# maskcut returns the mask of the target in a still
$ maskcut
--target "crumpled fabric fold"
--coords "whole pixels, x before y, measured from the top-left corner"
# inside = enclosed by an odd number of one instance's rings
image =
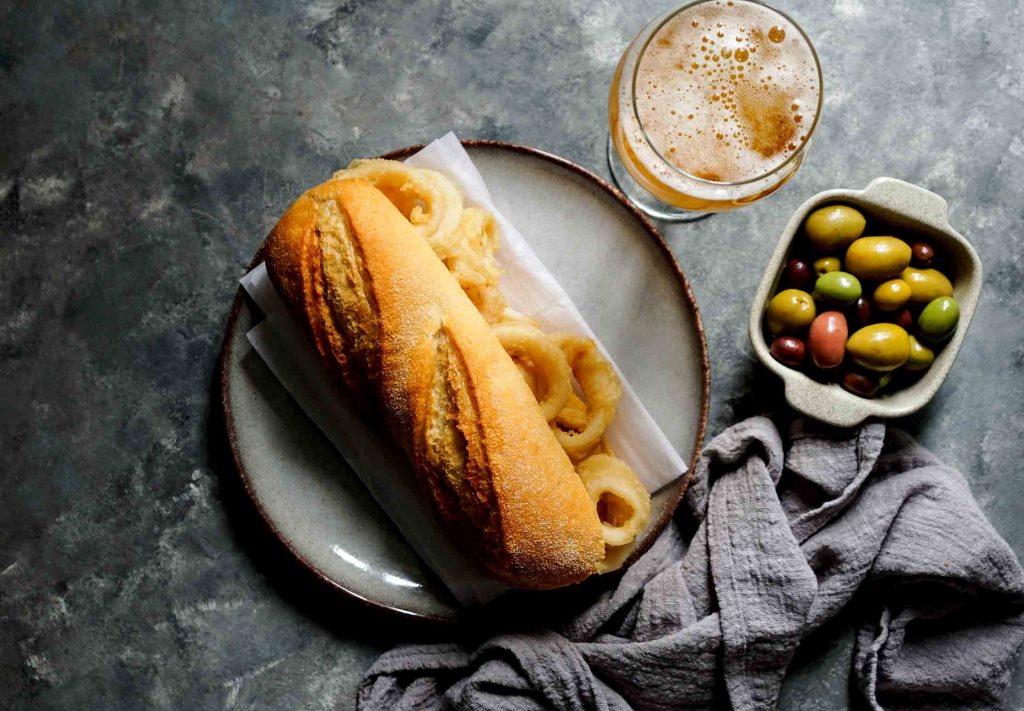
[[[680,513],[698,525],[688,544],[674,522],[635,565],[580,602],[560,623],[529,629],[497,628],[487,641],[397,647],[378,658],[364,676],[357,698],[361,709],[567,709],[772,708],[777,706],[781,682],[800,640],[835,616],[857,595],[859,608],[868,612],[857,634],[851,675],[870,709],[993,708],[1000,704],[1024,637],[1024,573],[1014,553],[984,518],[963,478],[904,433],[876,422],[841,431],[802,418],[790,424],[785,438],[770,418],[756,417],[737,424],[714,439],[703,452]]]

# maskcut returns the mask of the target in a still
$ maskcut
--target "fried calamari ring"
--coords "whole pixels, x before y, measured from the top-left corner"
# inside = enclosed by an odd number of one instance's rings
[[[554,431],[559,441],[571,459],[577,461],[583,458],[597,446],[615,414],[617,403],[622,393],[620,380],[611,366],[600,354],[594,342],[587,338],[569,335],[555,337],[567,358],[571,369],[582,390],[588,410],[588,418],[585,428],[578,432],[566,431],[557,426]]]
[[[621,568],[626,559],[635,547],[633,543],[622,546],[606,546],[604,558],[598,562],[596,567],[598,575],[617,570]]]
[[[454,254],[443,261],[478,310],[490,324],[496,323],[504,319],[507,305],[497,286],[500,274],[494,255],[499,237],[497,224],[492,215],[484,210],[470,207],[463,210],[458,235],[458,245]]]
[[[495,220],[491,214],[478,208],[463,209],[462,196],[451,181],[441,174],[431,170],[414,168],[398,161],[383,159],[360,159],[352,162],[349,167],[334,174],[334,179],[363,178],[374,184],[409,220],[451,271],[467,295],[488,322],[493,323],[501,319],[507,306],[497,287],[499,272],[494,256],[499,234]]]
[[[444,259],[455,253],[458,247],[458,230],[462,218],[463,206],[462,196],[450,179],[435,171],[410,167],[399,161],[383,159],[359,159],[351,162],[347,168],[334,173],[333,178],[361,178],[367,180],[384,193],[389,199],[413,225],[419,234],[427,241],[439,258]]]
[[[498,324],[493,327],[493,331],[508,354],[517,362],[529,366],[533,376],[533,390],[546,420],[551,421],[562,408],[571,391],[570,371],[568,361],[560,348],[542,332],[530,326],[521,324]]]
[[[531,326],[540,330],[540,325],[538,321],[521,313],[510,307],[506,307],[498,323],[506,323],[523,324]]]
[[[487,285],[479,287],[475,286],[464,287],[463,290],[489,324],[498,324],[507,308],[505,300],[495,285]]]
[[[458,246],[454,254],[444,260],[447,267],[463,288],[496,285],[501,272],[494,257],[494,253],[498,246],[499,230],[493,214],[479,208],[470,207],[463,210],[458,231]]]
[[[519,361],[514,361],[517,367],[530,389],[536,397],[538,393],[538,384],[532,367]]]
[[[578,473],[597,510],[601,522],[603,535],[606,546],[615,547],[630,544],[648,521],[650,513],[650,496],[634,472],[621,460],[605,454],[594,454],[579,464]]]
[[[585,429],[589,418],[589,414],[587,406],[574,391],[570,395],[564,407],[558,414],[555,421],[563,429],[579,432]]]

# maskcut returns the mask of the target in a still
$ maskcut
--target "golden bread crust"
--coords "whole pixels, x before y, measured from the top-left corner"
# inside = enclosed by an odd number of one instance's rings
[[[361,179],[330,180],[308,191],[291,206],[267,239],[266,260],[271,280],[300,323],[305,324],[322,359],[356,395],[378,407],[394,437],[408,453],[421,483],[461,544],[473,547],[492,575],[515,586],[539,589],[560,587],[593,574],[605,552],[597,511],[517,368],[453,276],[406,219],[380,191]]]

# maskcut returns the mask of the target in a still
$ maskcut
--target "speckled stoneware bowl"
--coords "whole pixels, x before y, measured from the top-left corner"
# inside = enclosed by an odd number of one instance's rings
[[[820,193],[807,200],[794,214],[780,237],[776,248],[770,259],[752,304],[749,319],[749,333],[754,349],[762,363],[784,381],[786,401],[796,410],[814,418],[838,426],[853,426],[872,416],[890,418],[908,415],[922,408],[935,394],[951,369],[968,329],[979,297],[982,281],[982,266],[978,256],[967,240],[949,225],[947,203],[942,197],[918,186],[889,177],[874,179],[863,191],[836,189]],[[849,204],[862,211],[868,219],[891,225],[895,230],[922,235],[950,264],[947,274],[954,284],[954,296],[962,311],[956,332],[936,355],[935,361],[919,380],[904,388],[867,400],[843,389],[839,384],[820,382],[799,371],[781,364],[771,356],[762,328],[763,315],[770,297],[776,293],[781,273],[795,239],[801,236],[804,219],[815,209],[833,203]]]
[[[693,469],[702,446],[708,411],[710,382],[707,348],[697,306],[684,274],[654,226],[609,184],[576,164],[529,147],[486,141],[463,141],[500,210],[509,217],[568,293],[615,359],[662,430]],[[442,622],[462,621],[474,613],[459,607],[445,587],[418,558],[335,449],[286,392],[247,341],[246,335],[257,317],[239,289],[226,329],[221,364],[221,394],[230,449],[247,493],[272,531],[300,563],[329,585],[369,605],[418,618]],[[627,560],[627,566],[648,548],[670,519],[689,482],[688,474],[653,495],[650,521]],[[522,593],[515,605],[548,605],[543,593]],[[394,151],[386,157],[403,159],[421,146]],[[251,267],[263,259],[258,252]]]

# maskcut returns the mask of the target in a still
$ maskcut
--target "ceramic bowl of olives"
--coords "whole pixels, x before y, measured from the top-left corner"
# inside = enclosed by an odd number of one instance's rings
[[[802,413],[837,426],[854,426],[870,416],[900,417],[920,409],[933,397],[950,371],[970,324],[981,291],[982,267],[974,248],[948,222],[948,206],[942,197],[907,182],[885,177],[874,180],[863,190],[831,190],[813,196],[796,211],[781,236],[753,301],[748,328],[755,352],[763,364],[783,379],[787,403]]]

